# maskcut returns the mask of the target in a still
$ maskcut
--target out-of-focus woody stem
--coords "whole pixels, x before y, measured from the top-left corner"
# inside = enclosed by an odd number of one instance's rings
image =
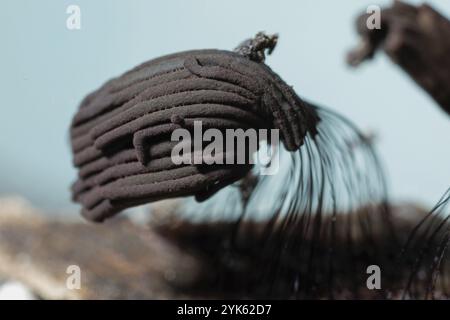
[[[371,14],[363,14],[357,18],[356,25],[357,30],[361,37],[361,44],[348,54],[348,63],[353,66],[357,66],[362,62],[373,57],[375,52],[379,49],[383,50],[390,58],[413,78],[421,87],[425,89],[446,112],[450,115],[450,21],[434,9],[426,4],[415,6],[396,0],[391,7],[381,10],[381,29],[368,29],[367,20]]]

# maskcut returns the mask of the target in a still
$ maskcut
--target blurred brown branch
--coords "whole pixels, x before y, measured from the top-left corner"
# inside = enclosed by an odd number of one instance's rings
[[[444,110],[450,114],[450,21],[427,4],[415,6],[396,0],[391,7],[381,10],[381,29],[369,29],[366,24],[370,14],[363,14],[357,18],[356,28],[361,37],[361,42],[359,46],[348,54],[348,64],[355,66],[366,60],[372,58],[377,49],[384,50],[389,57],[412,77],[421,87],[425,89]]]

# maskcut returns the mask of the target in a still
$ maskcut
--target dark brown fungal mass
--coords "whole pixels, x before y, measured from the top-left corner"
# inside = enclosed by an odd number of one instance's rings
[[[256,62],[243,54],[217,50],[200,50],[178,53],[149,61],[112,80],[85,98],[73,120],[71,134],[74,163],[79,169],[79,179],[73,186],[73,199],[83,205],[83,215],[90,220],[100,221],[128,207],[172,197],[196,195],[200,198],[209,193],[211,188],[219,189],[245,176],[252,167],[248,165],[174,165],[170,156],[174,144],[170,139],[172,131],[178,128],[192,129],[194,121],[200,120],[204,127],[215,128],[223,131],[229,128],[280,129],[282,140],[287,150],[294,151],[302,146],[307,133],[314,134],[319,119],[315,109],[302,101],[288,85],[266,65],[260,61],[266,45],[272,44],[258,42],[259,46],[251,47],[244,45],[248,53],[257,52],[260,56]]]

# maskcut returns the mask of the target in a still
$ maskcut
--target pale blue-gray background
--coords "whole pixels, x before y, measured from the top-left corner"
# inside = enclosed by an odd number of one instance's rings
[[[450,149],[448,143],[450,132],[450,119],[436,107],[433,101],[383,55],[356,71],[348,68],[344,61],[345,51],[356,43],[353,25],[354,17],[370,4],[386,4],[390,1],[363,1],[359,0],[333,1],[304,0],[290,1],[213,1],[209,0],[173,1],[48,1],[2,1],[0,9],[0,85],[1,89],[0,124],[0,194],[21,194],[38,206],[53,212],[72,210],[68,189],[75,176],[68,143],[68,129],[70,120],[83,96],[106,80],[146,60],[160,55],[193,48],[211,48],[232,49],[242,40],[261,30],[280,33],[279,46],[266,62],[304,97],[330,107],[352,119],[362,130],[375,131],[378,135],[378,148],[386,166],[392,195],[397,200],[415,200],[431,206],[450,184]],[[66,30],[66,7],[75,3],[81,7],[81,31]],[[450,1],[429,1],[450,17]]]

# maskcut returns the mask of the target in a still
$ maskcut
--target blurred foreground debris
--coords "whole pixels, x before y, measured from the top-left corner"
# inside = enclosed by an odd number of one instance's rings
[[[100,225],[71,222],[47,218],[39,214],[19,199],[0,200],[0,279],[9,279],[20,282],[32,290],[34,294],[44,299],[105,299],[188,298],[178,293],[176,287],[188,284],[196,278],[196,262],[194,258],[185,254],[146,227],[134,225],[126,219],[114,219],[110,222]],[[81,289],[69,290],[65,285],[70,274],[65,273],[70,265],[78,265],[81,270]]]
[[[31,291],[28,287],[21,283],[16,281],[9,281],[4,283],[0,283],[0,300],[36,300],[37,298]]]
[[[232,252],[228,249],[232,225],[228,222],[188,222],[171,215],[169,209],[161,220],[152,222],[152,228],[145,225],[138,225],[125,218],[115,218],[103,224],[91,224],[47,217],[37,212],[20,199],[0,200],[0,291],[2,300],[14,295],[20,298],[57,299],[142,299],[253,298],[266,297],[268,281],[261,281],[261,269],[272,260],[257,242],[265,224],[254,222],[244,222],[239,237],[242,245],[239,251]],[[373,248],[363,241],[364,234],[356,232],[353,236],[354,259],[349,260],[347,238],[338,235],[346,231],[338,227],[335,247],[335,272],[345,289],[350,283],[355,285],[355,292],[335,288],[335,298],[343,299],[352,298],[376,299],[381,297],[381,292],[369,292],[365,286],[367,275],[363,267],[374,262],[382,266],[384,287],[397,288],[409,271],[394,262],[401,249],[397,244],[390,241],[377,217],[373,217],[372,234],[382,255],[372,252]],[[393,208],[392,218],[400,243],[404,243],[411,230],[427,212],[415,206],[402,205]],[[287,275],[277,278],[277,289],[270,297],[276,298],[285,297],[293,283],[288,270],[297,270],[302,265],[293,252],[285,255],[285,260],[280,261]],[[77,265],[81,271],[81,289],[70,289],[65,285],[71,274],[67,274],[68,266]],[[319,242],[316,249],[325,254],[329,248],[329,244]],[[345,226],[346,215],[340,215],[337,226]],[[390,298],[397,299],[401,297],[397,291],[391,289]],[[319,290],[314,297],[319,298],[328,296]],[[442,298],[446,295],[438,290],[435,298]],[[303,241],[310,241],[306,236]],[[320,260],[324,255],[318,254]],[[155,212],[156,220],[159,215]]]

